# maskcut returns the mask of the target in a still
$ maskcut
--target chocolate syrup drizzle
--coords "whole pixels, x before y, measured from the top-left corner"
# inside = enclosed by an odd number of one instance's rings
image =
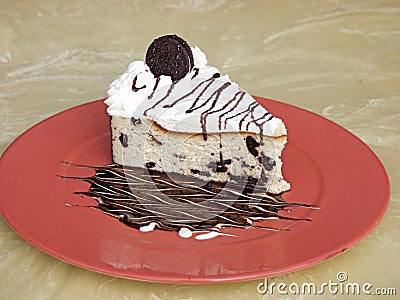
[[[248,179],[244,187],[234,184],[228,188],[221,183],[209,182],[202,185],[194,184],[193,178],[181,175],[180,181],[173,181],[165,173],[137,168],[129,168],[114,164],[113,165],[95,166],[72,165],[78,167],[89,168],[95,171],[95,175],[88,177],[79,177],[59,176],[63,178],[89,182],[90,188],[86,191],[79,191],[74,193],[91,197],[99,203],[93,207],[131,227],[139,229],[152,223],[156,223],[156,228],[169,231],[178,231],[182,228],[187,228],[194,232],[219,232],[223,228],[256,228],[277,231],[288,229],[270,227],[257,223],[259,220],[274,219],[279,219],[297,221],[302,220],[311,221],[307,219],[300,219],[281,216],[277,213],[282,210],[288,210],[288,207],[297,207],[316,208],[315,206],[303,204],[286,202],[281,195],[269,194],[255,184],[254,180]],[[211,213],[216,215],[206,218],[201,218]],[[160,193],[165,196],[160,197]],[[67,162],[63,163],[73,165]]]
[[[222,81],[222,84],[215,88],[211,95],[205,99],[200,105],[199,102],[204,94],[212,87],[220,76],[220,73],[215,73],[209,78],[205,79],[197,84],[194,88],[182,96],[176,99],[171,102],[170,101],[170,97],[174,88],[179,81],[171,83],[171,84],[165,95],[142,113],[145,117],[149,111],[157,107],[166,101],[170,102],[161,106],[164,108],[170,108],[193,95],[197,94],[191,105],[186,111],[188,115],[210,104],[210,106],[200,114],[200,123],[204,140],[207,140],[207,117],[218,112],[222,112],[218,118],[218,126],[219,130],[226,129],[228,120],[241,116],[239,123],[239,129],[242,130],[244,122],[248,124],[243,128],[248,132],[250,124],[255,124],[259,129],[260,144],[263,142],[264,124],[275,117],[267,111],[263,115],[256,117],[254,114],[255,110],[260,108],[262,106],[255,101],[249,104],[247,108],[236,113],[237,114],[230,115],[239,105],[246,94],[245,92],[240,90],[235,93],[232,98],[225,103],[222,108],[214,109],[224,90],[228,89],[232,83],[228,81]],[[197,76],[200,70],[195,68],[191,78],[192,80]],[[158,84],[159,78],[157,79],[153,92],[147,99],[152,99],[156,88]],[[225,116],[224,122],[222,121]]]
[[[193,71],[194,69],[194,73],[192,77],[190,78],[193,79],[199,74],[199,68],[194,68]]]
[[[142,89],[146,88],[146,85],[144,85],[141,87],[136,87],[137,77],[136,75],[134,79],[133,78],[132,87],[132,91],[135,92],[136,92]]]
[[[172,82],[165,96],[158,101],[152,106],[146,109],[143,113],[144,116],[147,116],[147,112],[152,109],[154,108],[166,99],[169,97],[172,92],[172,90],[173,90],[175,86],[175,82]]]
[[[156,76],[156,81],[154,86],[153,89],[152,93],[148,96],[148,99],[152,99],[157,88],[161,77],[159,75],[157,78]]]

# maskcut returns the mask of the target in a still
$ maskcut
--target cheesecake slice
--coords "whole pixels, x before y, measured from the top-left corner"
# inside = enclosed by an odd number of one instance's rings
[[[242,89],[226,75],[221,75],[217,68],[208,65],[204,53],[197,47],[191,48],[182,40],[176,36],[167,36],[170,44],[165,45],[164,40],[155,40],[147,52],[145,61],[136,61],[130,64],[127,70],[110,85],[106,102],[111,121],[113,163],[128,167],[138,167],[166,174],[173,180],[182,176],[199,180],[204,183],[229,184],[239,189],[251,182],[271,194],[280,194],[290,189],[290,184],[283,178],[281,154],[287,141],[287,133],[283,121],[270,113],[248,93]]]

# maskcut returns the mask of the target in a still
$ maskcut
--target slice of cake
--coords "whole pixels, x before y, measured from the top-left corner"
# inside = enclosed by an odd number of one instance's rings
[[[271,224],[269,220],[299,221],[308,219],[287,216],[294,207],[317,209],[314,205],[287,202],[281,194],[290,189],[290,184],[283,178],[281,155],[287,141],[285,125],[282,120],[272,115],[249,94],[214,67],[208,66],[205,54],[197,47],[192,48],[183,40],[175,35],[167,35],[154,40],[147,50],[145,61],[135,61],[130,64],[127,71],[113,82],[108,91],[109,96],[105,101],[111,122],[113,164],[102,166],[76,166],[91,168],[95,173],[88,177],[62,177],[89,182],[89,190],[76,193],[94,198],[98,205],[91,206],[129,226],[143,232],[158,230],[176,232],[180,237],[206,240],[219,236],[239,236],[244,233],[243,229],[256,229],[277,231],[288,230],[287,223]]]
[[[154,40],[147,52],[145,61],[135,61],[130,64],[127,71],[117,78],[110,86],[107,99],[108,113],[111,117],[112,151],[114,163],[127,167],[135,167],[165,174],[172,180],[182,175],[206,182],[225,184],[244,188],[249,182],[263,188],[266,193],[279,194],[290,189],[290,184],[283,178],[281,170],[282,166],[281,154],[287,140],[285,126],[282,120],[272,115],[249,94],[243,90],[226,75],[221,75],[216,67],[208,66],[205,54],[197,47],[192,48],[183,40],[175,35],[167,35]]]

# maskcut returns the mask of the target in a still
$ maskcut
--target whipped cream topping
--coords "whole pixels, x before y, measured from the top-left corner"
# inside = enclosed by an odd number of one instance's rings
[[[259,104],[251,95],[244,91],[226,75],[221,76],[219,70],[212,66],[208,66],[206,55],[197,47],[191,47],[194,61],[194,68],[182,79],[172,82],[171,77],[162,75],[158,77],[154,76],[144,61],[135,61],[129,64],[128,70],[112,82],[107,92],[109,97],[104,101],[108,106],[107,113],[112,116],[147,118],[155,122],[167,130],[178,132],[199,133],[237,132],[242,131],[251,132],[262,135],[275,136],[286,135],[286,129],[281,119],[275,117]]]

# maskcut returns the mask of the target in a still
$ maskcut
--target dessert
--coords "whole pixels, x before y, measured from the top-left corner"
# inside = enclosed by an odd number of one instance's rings
[[[178,232],[183,239],[195,235],[196,239],[203,240],[222,235],[233,235],[221,230],[225,228],[285,230],[281,228],[267,226],[261,222],[268,219],[298,219],[280,216],[279,211],[295,206],[314,207],[309,205],[285,202],[281,194],[290,189],[290,184],[283,178],[281,155],[287,140],[285,126],[282,120],[274,116],[226,75],[221,75],[218,69],[207,65],[206,55],[197,47],[191,47],[177,35],[167,35],[154,40],[148,48],[145,61],[134,61],[128,66],[128,70],[111,83],[108,93],[109,97],[105,101],[110,119],[112,142],[112,165],[91,167],[96,173],[89,178],[72,178],[90,182],[89,191],[77,193],[93,197],[99,203],[94,207],[116,218],[128,226],[147,232],[157,229]]]
[[[172,177],[176,174],[195,177],[201,180],[223,183],[230,182],[243,185],[248,179],[257,180],[259,186],[263,186],[268,193],[279,194],[290,189],[290,184],[283,178],[281,170],[282,164],[280,157],[286,141],[286,129],[282,120],[273,116],[254,99],[251,95],[244,91],[226,75],[221,75],[218,69],[208,65],[205,55],[198,47],[190,48],[187,43],[175,35],[157,38],[150,46],[146,55],[146,61],[136,61],[131,63],[126,71],[110,85],[106,102],[111,121],[113,162],[128,167],[146,168],[155,171],[167,173]]]

